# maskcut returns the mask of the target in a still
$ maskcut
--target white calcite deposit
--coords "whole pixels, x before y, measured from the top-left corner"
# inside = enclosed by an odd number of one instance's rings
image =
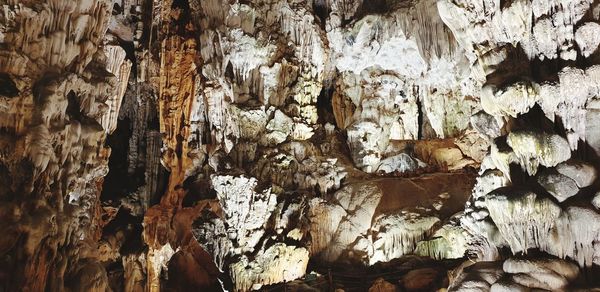
[[[287,290],[290,282],[304,289],[431,291],[512,291],[593,289],[595,278],[580,276],[582,267],[595,272],[600,264],[600,194],[598,179],[600,144],[600,6],[593,1],[389,0],[164,0],[10,0],[0,3],[0,230],[0,291],[212,291]]]

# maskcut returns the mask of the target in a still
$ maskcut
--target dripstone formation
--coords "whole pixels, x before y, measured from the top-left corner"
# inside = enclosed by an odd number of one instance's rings
[[[0,0],[0,291],[334,291],[588,291],[600,285],[600,195],[600,4],[592,1],[515,0],[511,1],[463,0]]]

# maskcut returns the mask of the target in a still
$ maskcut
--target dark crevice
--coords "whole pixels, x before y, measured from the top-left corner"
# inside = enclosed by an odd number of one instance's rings
[[[122,14],[124,10],[123,9],[118,3],[114,3],[113,8],[112,15],[117,15]]]
[[[173,9],[178,8],[180,9],[189,10],[190,8],[188,0],[174,0],[172,3],[171,8]]]
[[[532,76],[531,69],[528,57],[521,46],[519,44],[516,48],[510,45],[506,45],[503,49],[507,51],[507,57],[500,63],[495,65],[491,65],[489,69],[494,71],[487,76],[486,84],[495,86],[500,88],[520,80],[523,80],[524,76]],[[494,54],[499,52],[489,52],[489,54]]]
[[[111,263],[106,267],[107,275],[109,280],[108,282],[112,291],[115,292],[120,292],[124,291],[124,285],[120,284],[125,283],[124,270],[123,265],[121,261],[116,261]]]
[[[230,80],[233,81],[235,77],[233,70],[233,67],[231,62],[228,62],[228,63],[225,70],[224,76]]]
[[[69,116],[70,118],[79,121],[83,120],[82,119],[82,115],[81,110],[80,103],[76,95],[73,91],[71,91],[67,94],[68,104],[66,112]]]
[[[313,9],[315,14],[319,20],[320,21],[320,25],[322,29],[325,29],[326,21],[329,15],[330,11],[329,7],[327,5],[327,1],[323,0],[313,0]]]
[[[202,200],[211,199],[216,199],[216,194],[215,190],[211,188],[210,181],[207,179],[195,179],[194,177],[190,177],[183,182],[183,187],[186,191],[186,195],[183,200],[183,207],[192,207],[196,203]]]
[[[130,60],[132,63],[131,74],[135,75],[132,77],[137,77],[137,59],[135,55],[135,49],[134,44],[133,42],[129,42],[118,39],[119,46],[121,47],[125,50],[126,54],[126,59]]]
[[[19,91],[15,83],[11,77],[8,74],[4,73],[0,73],[0,95],[11,98],[19,95]]]
[[[318,123],[324,125],[328,123],[335,125],[336,123],[334,113],[333,114],[332,98],[334,91],[334,87],[323,87],[318,97],[317,102]]]
[[[382,14],[388,12],[395,1],[393,0],[373,0],[371,1],[364,1],[361,6],[359,10],[363,14],[365,15],[370,14]]]
[[[149,199],[150,206],[160,203],[160,198],[161,200],[162,195],[167,193],[169,177],[171,172],[167,171],[161,164],[158,177],[156,192],[154,194],[150,194],[151,197]]]
[[[511,0],[500,0],[500,4],[501,10],[503,10],[507,8],[511,5],[513,1]]]
[[[192,32],[188,29],[188,25],[192,23],[192,19],[190,6],[188,0],[174,0],[171,7],[173,11],[178,11],[178,13],[173,13],[172,15],[173,17],[171,25],[171,30],[173,33],[173,35],[178,35],[184,38],[195,38],[198,36]]]
[[[418,113],[418,118],[417,116],[418,122],[418,127],[417,140],[419,140],[423,139],[423,133],[424,129],[423,118],[424,114],[423,113],[422,104],[420,98],[418,98],[417,97],[416,102]]]
[[[363,1],[356,14],[356,19],[360,19],[363,17],[371,14],[378,15],[384,14],[389,12],[395,4],[400,1],[394,0],[373,0],[371,1]],[[347,20],[348,22],[351,20]]]
[[[106,144],[111,147],[112,151],[109,160],[109,171],[104,180],[104,184],[101,195],[101,201],[105,202],[110,200],[114,201],[118,200],[137,188],[137,185],[128,173],[128,160],[129,140],[132,134],[130,127],[131,127],[131,122],[127,117],[121,120],[118,120],[116,129],[112,134],[107,137]]]

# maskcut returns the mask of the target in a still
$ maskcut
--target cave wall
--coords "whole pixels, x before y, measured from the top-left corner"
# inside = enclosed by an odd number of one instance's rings
[[[333,267],[336,272],[353,267],[370,273],[402,260],[399,279],[370,279],[363,285],[391,289],[497,289],[568,289],[597,285],[581,277],[580,268],[595,269],[600,262],[600,222],[597,174],[599,142],[597,135],[599,17],[597,4],[589,1],[455,1],[443,0],[393,1],[328,0],[324,1],[120,0],[0,1],[4,12],[0,17],[0,228],[7,236],[0,239],[0,287],[8,291],[114,291],[250,290],[306,278],[310,272]],[[352,284],[329,279],[329,286],[352,290]],[[460,263],[450,267],[439,264],[450,259]],[[414,255],[434,260],[411,261]]]

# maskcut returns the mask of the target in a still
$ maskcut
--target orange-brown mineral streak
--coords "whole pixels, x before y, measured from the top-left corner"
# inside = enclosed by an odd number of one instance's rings
[[[49,268],[48,261],[49,254],[47,252],[47,247],[43,244],[41,244],[38,249],[35,255],[31,257],[31,261],[27,264],[24,273],[24,284],[22,288],[24,292],[44,291],[46,287],[48,273]]]
[[[197,44],[195,39],[173,35],[165,38],[162,43],[161,50],[160,81],[158,107],[159,105],[160,130],[163,136],[163,142],[166,149],[163,155],[163,163],[171,170],[166,193],[162,196],[160,204],[149,209],[144,217],[144,237],[146,242],[150,247],[149,259],[154,251],[169,243],[175,249],[181,246],[172,222],[175,214],[180,210],[185,193],[181,186],[185,178],[185,173],[192,165],[192,161],[188,156],[188,141],[191,112],[195,108],[194,104],[196,89],[197,68],[195,62],[197,58]],[[147,267],[147,288],[151,291],[160,291],[159,277],[149,263]]]
[[[195,62],[196,58],[196,41],[192,39],[184,39],[178,36],[173,36],[166,39],[163,43],[161,66],[161,78],[159,104],[159,112],[161,119],[160,127],[163,134],[163,141],[168,151],[163,158],[165,163],[171,170],[167,192],[161,201],[162,206],[179,207],[183,198],[183,193],[177,190],[177,186],[181,185],[184,179],[185,171],[191,166],[192,162],[187,156],[188,150],[188,143],[184,143],[188,140],[189,133],[187,129],[190,122],[191,111],[194,107],[195,82],[197,75]]]

